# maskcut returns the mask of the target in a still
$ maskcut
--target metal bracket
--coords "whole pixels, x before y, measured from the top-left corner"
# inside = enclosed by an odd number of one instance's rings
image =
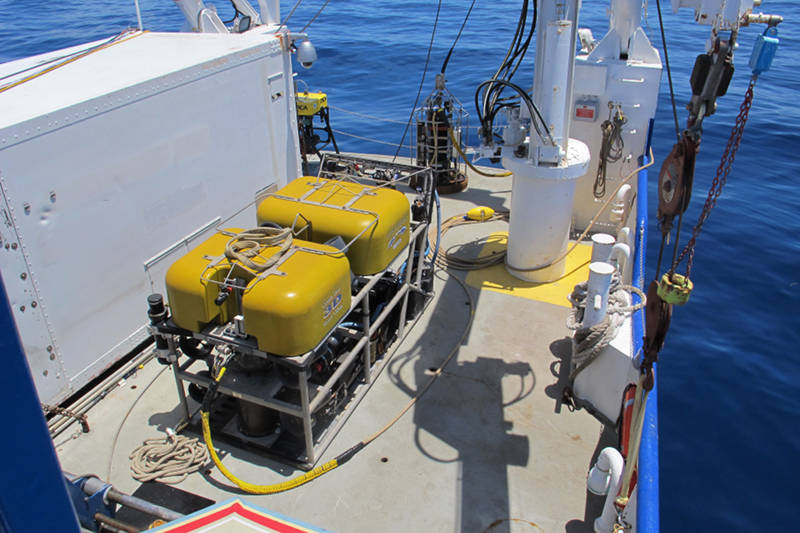
[[[106,496],[112,485],[106,483],[99,490],[88,496],[84,490],[87,480],[96,476],[84,476],[71,481],[69,478],[65,477],[69,494],[79,519],[81,526],[92,531],[99,531],[98,525],[95,516],[97,513],[113,518],[115,517],[116,505],[108,502]]]

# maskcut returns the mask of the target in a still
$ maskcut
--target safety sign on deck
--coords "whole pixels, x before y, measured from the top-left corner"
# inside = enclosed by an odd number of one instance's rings
[[[152,531],[160,533],[217,532],[236,533],[265,532],[294,533],[315,533],[327,531],[297,521],[276,513],[264,510],[238,499],[233,499],[206,508]]]

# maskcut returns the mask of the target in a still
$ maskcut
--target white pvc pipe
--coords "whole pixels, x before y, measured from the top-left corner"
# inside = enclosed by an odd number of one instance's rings
[[[606,447],[601,451],[596,464],[596,468],[604,472],[608,472],[610,477],[606,498],[601,516],[594,521],[594,531],[597,533],[612,533],[617,514],[614,503],[616,499],[620,486],[621,478],[624,466],[624,460],[619,451],[612,447]]]
[[[624,225],[629,215],[633,190],[629,184],[624,184],[616,194],[614,203],[609,217],[610,221],[618,225],[617,227]]]
[[[626,226],[620,229],[617,233],[617,242],[626,244],[630,247],[632,243],[630,236],[631,232],[629,227]]]
[[[612,251],[615,244],[615,240],[613,236],[602,233],[598,233],[591,236],[592,244],[591,262],[601,262],[608,263],[610,260],[612,255]]]
[[[630,248],[627,244],[623,243],[618,243],[613,246],[611,254],[611,259],[612,263],[616,263],[617,268],[622,273],[630,257]]]
[[[593,326],[599,323],[604,319],[606,312],[611,279],[613,274],[616,270],[612,265],[602,262],[594,262],[590,263],[589,270],[588,286],[583,321],[580,327],[585,328]]]

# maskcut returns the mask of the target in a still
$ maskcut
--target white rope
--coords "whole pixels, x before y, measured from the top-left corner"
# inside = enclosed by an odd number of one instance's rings
[[[169,484],[181,483],[191,473],[198,471],[208,460],[208,452],[206,446],[196,438],[191,438],[180,435],[169,434],[164,439],[158,438],[145,440],[143,444],[134,450],[130,455],[132,477],[140,482],[157,481]]]
[[[572,360],[573,369],[568,378],[573,381],[577,375],[597,358],[616,336],[626,317],[646,305],[646,296],[638,287],[622,284],[618,273],[613,276],[609,293],[606,315],[603,321],[588,328],[581,327],[581,321],[584,315],[588,285],[588,281],[577,284],[568,298],[573,303],[573,309],[567,320],[567,328],[575,331],[574,338],[576,345]],[[639,295],[641,300],[639,304],[629,306],[631,292]]]
[[[230,239],[226,246],[225,254],[228,259],[238,261],[256,272],[263,272],[278,262],[290,247],[293,240],[290,228],[259,227],[241,232]],[[266,259],[257,255],[266,248],[280,245],[279,251]],[[257,256],[260,261],[253,261]]]

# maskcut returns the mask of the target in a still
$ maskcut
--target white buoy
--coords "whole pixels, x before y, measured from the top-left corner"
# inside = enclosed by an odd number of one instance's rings
[[[589,273],[587,294],[586,298],[584,315],[581,327],[586,328],[593,326],[601,322],[604,318],[606,313],[608,300],[609,290],[612,276],[616,270],[612,265],[602,262],[592,262],[589,267]]]

